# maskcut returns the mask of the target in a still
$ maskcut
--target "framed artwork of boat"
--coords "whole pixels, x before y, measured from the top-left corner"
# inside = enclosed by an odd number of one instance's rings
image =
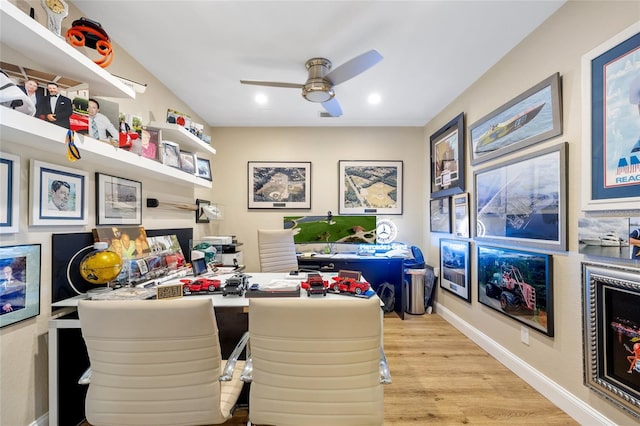
[[[498,247],[477,245],[477,288],[478,302],[495,310],[527,326],[543,333],[550,337],[554,336],[553,293],[552,255]]]
[[[471,164],[477,164],[509,153],[562,134],[561,80],[559,73],[555,73],[471,125],[469,133],[470,137]]]
[[[431,149],[431,198],[435,198],[447,196],[460,193],[464,191],[465,176],[464,169],[465,165],[464,152],[464,113],[461,113],[454,118],[430,137]]]
[[[640,23],[636,23],[622,32],[586,54],[582,58],[582,126],[582,133],[584,140],[582,146],[582,209],[586,211],[603,210],[625,210],[636,209],[640,203],[640,75],[637,70],[640,69]]]
[[[584,372],[585,384],[593,391],[635,416],[640,417],[640,309],[640,269],[628,268],[591,263],[582,263],[584,364]]]
[[[567,142],[497,165],[474,172],[475,230],[476,240],[489,240],[498,241],[502,244],[533,247],[548,250],[567,250],[566,165]]]
[[[584,255],[622,259],[640,260],[640,217],[600,217],[591,216],[578,219],[578,228],[579,253]]]

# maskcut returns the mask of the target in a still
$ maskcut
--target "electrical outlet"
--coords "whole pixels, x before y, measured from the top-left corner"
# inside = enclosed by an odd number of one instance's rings
[[[527,327],[521,326],[521,342],[524,344],[529,345],[529,331]]]

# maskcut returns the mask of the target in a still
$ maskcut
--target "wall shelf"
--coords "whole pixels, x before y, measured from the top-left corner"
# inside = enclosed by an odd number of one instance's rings
[[[155,161],[113,146],[107,143],[96,140],[85,135],[77,135],[75,142],[80,151],[82,158],[73,164],[79,166],[84,163],[89,163],[102,169],[96,171],[106,171],[105,168],[116,172],[125,165],[135,166],[135,178],[147,177],[153,179],[168,177],[178,184],[208,188],[212,188],[212,182],[187,173],[179,169],[167,166]],[[5,107],[0,107],[0,133],[3,146],[14,145],[18,154],[20,146],[28,146],[46,152],[58,155],[58,158],[66,160],[66,146],[65,139],[67,130],[58,126]]]
[[[209,154],[216,154],[216,150],[210,145],[200,139],[181,126],[176,124],[153,121],[146,126],[151,128],[160,129],[162,132],[162,139],[178,143],[180,145],[180,149],[193,152],[195,153],[202,152]]]

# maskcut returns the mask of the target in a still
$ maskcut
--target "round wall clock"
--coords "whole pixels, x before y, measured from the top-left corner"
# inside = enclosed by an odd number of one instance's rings
[[[380,244],[385,244],[393,242],[397,236],[397,227],[394,222],[388,219],[381,219],[377,221],[376,232],[376,242]]]

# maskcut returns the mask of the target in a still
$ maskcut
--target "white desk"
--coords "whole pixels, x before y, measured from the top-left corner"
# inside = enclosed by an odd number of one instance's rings
[[[55,318],[49,321],[48,345],[49,359],[49,426],[56,426],[69,421],[60,421],[62,413],[60,412],[59,387],[61,380],[59,354],[61,347],[61,330],[68,329],[77,329],[75,330],[68,330],[76,335],[77,341],[81,322],[76,318],[71,318],[67,315],[62,317]],[[218,293],[214,294],[191,295],[181,299],[204,298],[211,299],[215,308],[246,311],[249,305],[250,298],[234,295],[223,296]],[[248,273],[250,284],[267,284],[273,280],[290,279],[299,282],[306,279],[306,274],[302,273],[297,277],[282,273]],[[79,300],[87,300],[87,295],[79,295],[52,304],[52,308],[67,308],[66,311],[72,311],[77,308]],[[69,369],[63,369],[70,377],[63,377],[64,380],[76,381],[87,367],[88,363],[81,365],[74,365]],[[303,301],[315,298],[330,299],[340,299],[349,298],[350,296],[329,293],[325,296],[317,295],[307,296],[306,290],[301,290],[299,300]],[[222,283],[232,274],[216,276],[211,278],[220,279]],[[323,273],[323,278],[329,280],[337,273]],[[68,355],[82,358],[85,354],[77,353],[79,349]],[[86,387],[74,389],[78,393],[86,391]],[[179,278],[162,284],[179,283]],[[69,396],[65,389],[65,396],[71,398],[79,398],[79,395]],[[222,316],[219,311],[217,315],[219,324]],[[378,298],[377,294],[373,296],[374,298]],[[381,309],[381,321],[383,317]]]

